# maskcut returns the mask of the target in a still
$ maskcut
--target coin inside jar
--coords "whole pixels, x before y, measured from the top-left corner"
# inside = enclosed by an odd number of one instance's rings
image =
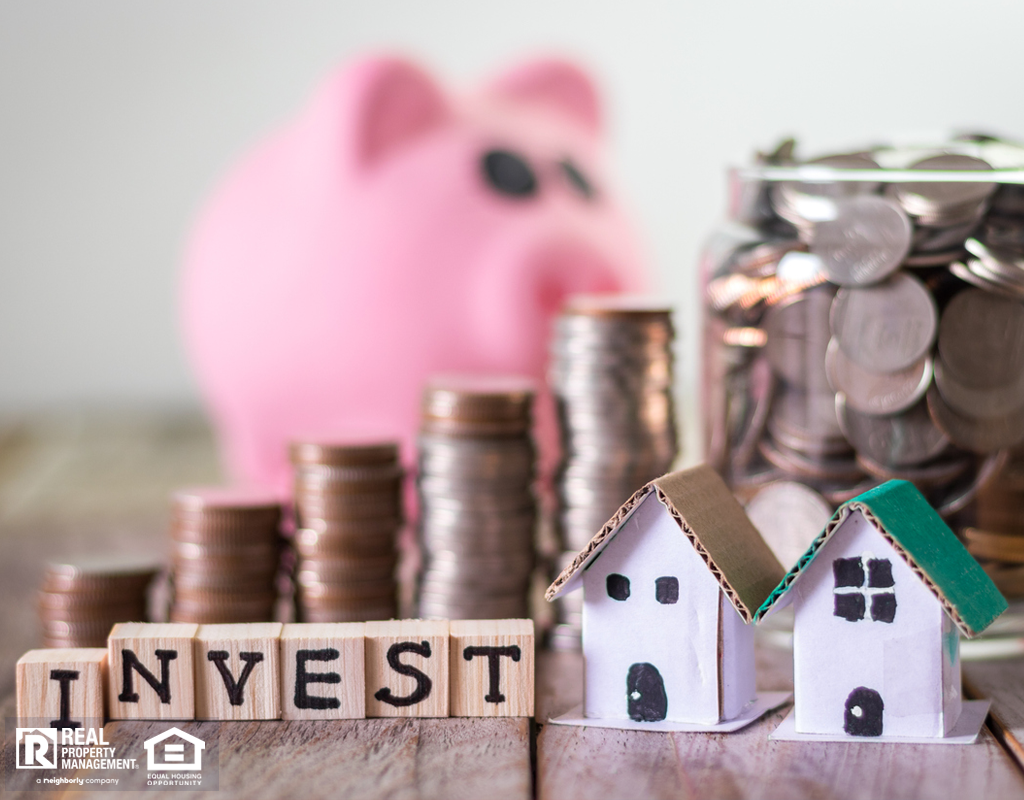
[[[839,290],[831,309],[830,320],[831,330],[844,354],[863,368],[876,372],[889,373],[909,368],[925,356],[934,341],[938,320],[936,303],[922,281],[902,271],[883,283],[874,286]]]
[[[826,357],[826,370],[832,390],[844,393],[848,405],[855,410],[872,415],[889,415],[905,410],[923,398],[932,381],[933,365],[931,357],[926,355],[905,369],[887,373],[868,370],[845,355],[837,340],[833,339],[829,345]]]
[[[1008,376],[1017,376],[1024,368],[1024,304],[977,289],[967,289],[956,295],[944,309],[939,326],[938,351],[944,364],[956,377],[969,386],[990,388],[1006,384]]]
[[[934,423],[927,407],[922,401],[902,413],[888,416],[870,416],[856,411],[847,405],[842,393],[836,395],[836,406],[840,424],[847,438],[856,450],[864,453],[871,459],[884,465],[901,466],[920,464],[937,457],[948,447],[949,439]]]
[[[842,286],[863,286],[881,281],[896,270],[910,251],[912,232],[911,223],[901,208],[891,201],[871,195],[835,200],[835,214],[831,218],[815,222],[811,238],[811,253],[819,257],[830,282]]]

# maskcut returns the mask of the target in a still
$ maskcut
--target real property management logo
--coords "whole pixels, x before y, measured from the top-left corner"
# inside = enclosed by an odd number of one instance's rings
[[[16,769],[57,769],[58,732],[56,728],[16,728]]]

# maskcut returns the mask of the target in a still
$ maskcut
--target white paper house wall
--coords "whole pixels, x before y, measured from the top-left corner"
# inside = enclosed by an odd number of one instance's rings
[[[982,631],[1007,605],[995,586],[919,492],[905,481],[890,481],[841,506],[827,526],[757,613],[758,621],[775,608],[794,604],[795,731],[802,734],[942,738],[951,732],[961,713],[961,691],[958,626],[968,637]]]
[[[626,503],[548,589],[547,600],[583,587],[584,713],[587,718],[712,724],[735,718],[755,696],[753,629],[748,623],[784,571],[719,476],[706,465],[667,475],[645,486]]]

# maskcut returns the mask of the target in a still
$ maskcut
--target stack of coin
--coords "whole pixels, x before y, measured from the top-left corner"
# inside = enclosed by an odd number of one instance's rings
[[[280,550],[281,503],[277,497],[265,491],[239,488],[197,488],[177,491],[173,496],[171,529],[172,601],[169,616],[171,622],[210,623],[234,623],[275,620]]]
[[[37,602],[44,648],[105,647],[110,628],[119,621],[147,621],[147,589],[161,567],[151,559],[133,558],[111,555],[50,562],[46,567]]]
[[[403,474],[396,441],[367,441],[347,440],[293,442],[289,452],[294,469],[294,497],[297,529],[293,541],[297,557],[294,575],[297,618],[305,622],[340,622],[389,619],[397,616],[397,587],[395,573],[398,556],[397,543],[403,522],[402,501]]]
[[[1005,449],[1024,440],[1024,193],[1017,187],[997,187],[986,156],[1005,166],[1014,156],[1024,167],[1024,148],[981,138],[910,152],[884,148],[795,163],[791,147],[763,163],[804,169],[795,179],[763,184],[768,192],[745,191],[736,196],[770,199],[733,210],[750,227],[724,229],[708,251],[704,266],[709,314],[705,355],[705,409],[709,458],[747,501],[765,485],[785,479],[804,483],[833,506],[883,480],[902,477],[915,483],[942,514],[956,524],[967,524],[977,491],[1006,463]],[[982,170],[977,180],[944,179]]]
[[[534,538],[537,514],[533,485],[535,470],[535,451],[531,435],[533,384],[522,378],[453,376],[436,378],[424,390],[417,479],[420,502],[419,539],[426,564],[419,587],[420,615],[429,618],[472,619],[514,618],[528,616],[527,594],[534,565]]]
[[[966,546],[981,563],[1005,596],[1011,599],[1024,599],[1024,448],[1017,448],[1003,469],[978,494],[977,527],[970,527],[965,532]]]
[[[580,551],[634,491],[668,471],[677,454],[678,443],[673,398],[672,320],[670,308],[629,297],[595,296],[573,298],[557,320],[548,380],[556,401],[560,427],[562,456],[556,478],[558,504],[556,526],[563,551],[571,554]],[[569,605],[556,605],[557,625],[550,642],[566,644],[578,638],[578,613]]]

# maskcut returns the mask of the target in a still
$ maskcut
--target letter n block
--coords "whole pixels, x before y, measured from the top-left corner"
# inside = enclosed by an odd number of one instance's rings
[[[505,716],[512,717],[531,717],[534,712],[534,630],[531,619],[510,619],[506,620],[454,620],[450,622],[451,716],[459,717]]]
[[[365,636],[366,711],[367,717],[447,717],[449,713],[449,622],[445,620],[392,620],[366,623]]]
[[[98,728],[104,724],[108,653],[105,648],[34,649],[24,654],[17,662],[16,675],[17,717],[21,726],[64,728]]]
[[[283,625],[276,622],[262,623],[216,624],[200,625],[194,641],[195,687],[195,719],[200,720],[272,720],[281,718],[279,641]]]
[[[364,646],[365,622],[352,623],[297,623],[285,625],[281,637],[282,678],[281,689],[284,720],[315,719],[363,719],[366,715]]]
[[[193,641],[199,626],[191,623],[146,623],[130,622],[116,624],[108,636],[109,702],[110,718],[115,720],[144,719],[194,720]]]

